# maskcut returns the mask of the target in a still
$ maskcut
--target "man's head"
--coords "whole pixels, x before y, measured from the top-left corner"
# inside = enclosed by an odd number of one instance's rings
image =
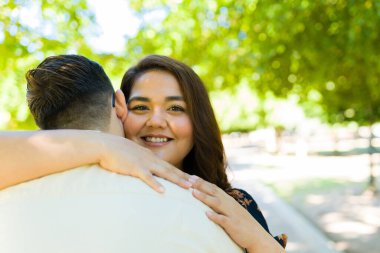
[[[27,85],[27,101],[31,112],[35,119],[37,125],[42,129],[88,129],[99,130],[109,132],[112,116],[111,112],[114,95],[114,90],[108,77],[101,66],[97,63],[79,55],[60,55],[48,57],[34,69],[28,71],[26,75]]]

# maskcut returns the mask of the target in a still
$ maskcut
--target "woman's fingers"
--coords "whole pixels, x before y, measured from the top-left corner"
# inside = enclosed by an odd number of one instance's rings
[[[206,214],[209,219],[219,225],[223,228],[226,227],[229,219],[227,216],[210,211],[207,211]]]
[[[192,185],[187,181],[189,175],[181,171],[172,165],[160,159],[150,150],[140,146],[130,140],[119,137],[111,136],[106,135],[105,149],[104,154],[100,159],[99,163],[104,169],[117,173],[137,177],[147,184],[157,192],[164,192],[164,187],[153,175],[163,178],[184,188],[188,189]]]
[[[156,191],[160,193],[162,193],[166,190],[165,189],[149,171],[141,171],[139,176],[141,180],[147,184],[149,186]]]
[[[193,188],[208,194],[212,196],[219,196],[222,190],[218,187],[217,186],[202,179],[194,175],[189,176],[189,180],[192,184],[192,188]]]
[[[187,189],[191,186],[191,183],[187,181],[187,176],[181,171],[175,168],[161,167],[160,165],[156,165],[155,167],[149,170],[139,169],[138,177],[156,191],[162,194],[165,190],[164,186],[160,183],[158,181],[154,176],[155,175],[162,178],[167,179],[167,180],[180,186]]]
[[[222,205],[222,201],[218,197],[210,195],[204,192],[194,189],[193,192],[193,196],[208,206],[215,211],[219,213],[224,214],[224,211]]]
[[[168,164],[169,165],[164,165],[162,166],[158,165],[151,169],[151,172],[155,175],[165,179],[173,183],[178,185],[183,188],[187,189],[191,187],[191,183],[188,181],[189,175],[180,170],[175,167]]]

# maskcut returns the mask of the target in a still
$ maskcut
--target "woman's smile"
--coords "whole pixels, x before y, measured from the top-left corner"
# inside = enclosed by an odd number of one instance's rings
[[[149,149],[161,158],[181,169],[183,160],[193,147],[193,130],[192,123],[186,109],[187,106],[185,102],[179,85],[175,77],[167,72],[159,70],[151,70],[140,76],[134,83],[128,102],[128,116],[124,123],[126,137]]]
[[[150,146],[155,147],[159,147],[165,145],[174,140],[173,138],[168,137],[164,135],[146,135],[141,137],[141,139],[146,143],[144,144]]]

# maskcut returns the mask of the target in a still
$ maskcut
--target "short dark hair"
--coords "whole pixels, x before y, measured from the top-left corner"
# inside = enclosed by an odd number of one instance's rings
[[[37,68],[29,70],[26,74],[27,86],[27,99],[28,105],[37,125],[42,129],[59,129],[63,128],[80,129],[93,129],[105,131],[108,127],[110,122],[111,103],[110,100],[114,90],[110,80],[102,68],[99,64],[80,55],[60,55],[48,57],[37,66]]]
[[[200,78],[190,67],[183,63],[174,59],[165,56],[155,55],[150,55],[145,57],[134,66],[127,70],[122,80],[121,88],[128,102],[131,91],[136,80],[145,73],[152,70],[160,70],[168,72],[175,77],[181,89],[193,127],[193,137],[194,145],[192,149],[184,159],[183,164],[183,170],[187,173],[197,175],[208,181],[217,185],[222,189],[227,190],[231,187],[227,179],[226,170],[227,165],[220,131],[205,86]]]

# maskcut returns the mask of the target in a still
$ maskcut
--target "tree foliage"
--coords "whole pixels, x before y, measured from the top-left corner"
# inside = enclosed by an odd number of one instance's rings
[[[86,55],[102,64],[117,86],[125,69],[146,54],[156,53],[168,55],[181,60],[192,66],[205,82],[214,98],[226,99],[218,93],[222,91],[231,99],[230,103],[215,102],[221,112],[219,119],[225,131],[237,129],[242,130],[268,124],[265,98],[292,96],[310,112],[332,123],[350,121],[355,121],[361,124],[371,124],[378,121],[380,116],[380,91],[377,87],[380,77],[379,60],[380,2],[373,0],[287,0],[283,1],[267,0],[248,0],[244,1],[222,0],[199,1],[183,0],[131,0],[130,5],[142,22],[137,35],[126,39],[125,52],[119,55],[97,54],[87,45],[86,36],[96,32],[95,19],[85,0],[66,1],[62,0],[52,1],[1,0],[0,17],[0,72],[1,76],[0,113],[0,122],[7,122],[6,128],[30,128],[32,120],[28,117],[25,101],[24,73],[50,54],[75,53]],[[242,90],[250,94],[241,100]]]
[[[266,0],[235,1],[231,0],[196,1],[186,0],[170,2],[153,0],[139,1],[135,0],[133,5],[141,16],[153,11],[163,11],[166,15],[161,22],[145,23],[137,36],[136,44],[132,43],[128,45],[144,54],[148,52],[162,52],[181,59],[192,65],[205,80],[210,90],[224,89],[234,91],[243,84],[248,83],[258,96],[264,99],[272,94],[279,97],[297,96],[300,104],[312,112],[316,112],[313,107],[321,108],[319,116],[332,124],[353,121],[361,125],[372,125],[380,120],[380,64],[378,58],[380,54],[380,0],[286,0],[282,1]],[[240,116],[230,122],[245,121],[249,128],[254,126],[248,120],[251,115],[235,114]],[[376,189],[373,171],[371,168],[370,187]],[[221,123],[230,114],[225,113],[220,119]],[[230,105],[231,111],[238,104]],[[373,149],[370,138],[370,154]],[[263,124],[267,117],[261,117]]]
[[[99,62],[107,68],[113,68],[109,72],[113,74],[121,75],[122,71],[119,67],[111,67],[119,66],[120,58],[107,55],[101,55],[95,54],[86,41],[86,36],[97,33],[93,12],[89,9],[86,0],[77,0],[73,1],[59,0],[50,1],[40,0],[35,1],[19,0],[0,0],[0,79],[0,128],[17,129],[26,129],[35,128],[35,124],[28,111],[25,98],[25,74],[27,70],[36,67],[46,56],[72,53],[84,55]]]
[[[249,83],[251,88],[264,99],[270,92],[282,98],[292,94],[298,95],[300,104],[317,105],[323,109],[323,117],[331,123],[349,121],[355,121],[361,124],[372,124],[380,119],[380,91],[377,87],[380,76],[379,62],[377,58],[380,53],[380,2],[368,0],[357,1],[341,0],[294,0],[282,1],[268,0],[234,1],[230,0],[196,1],[187,0],[177,1],[132,1],[135,9],[142,17],[150,13],[165,12],[165,17],[155,22],[147,22],[143,24],[137,36],[128,42],[128,49],[138,56],[148,53],[164,53],[183,60],[193,66],[206,82],[210,90],[229,90],[233,92],[242,83]]]

